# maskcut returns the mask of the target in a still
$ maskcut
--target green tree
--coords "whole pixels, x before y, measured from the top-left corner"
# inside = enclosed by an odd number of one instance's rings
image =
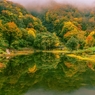
[[[76,50],[78,47],[79,43],[77,39],[73,37],[72,37],[67,41],[66,45],[68,49],[72,50]]]
[[[59,39],[56,35],[57,34],[53,34],[48,32],[46,33],[39,33],[36,37],[34,41],[34,46],[35,48],[44,49],[49,49],[56,48],[59,44],[59,42],[60,44]]]

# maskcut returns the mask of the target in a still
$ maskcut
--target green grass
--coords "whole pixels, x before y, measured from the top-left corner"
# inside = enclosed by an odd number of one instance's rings
[[[88,49],[88,50],[95,51],[95,47],[91,47],[89,48]]]
[[[76,50],[72,51],[72,53],[77,54],[79,53],[80,54],[84,53],[89,54],[93,54],[95,51],[95,47],[91,47],[86,49],[80,50]]]

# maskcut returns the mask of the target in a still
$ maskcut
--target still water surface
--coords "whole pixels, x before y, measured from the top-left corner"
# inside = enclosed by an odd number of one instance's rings
[[[95,95],[95,64],[89,61],[84,61],[69,57],[64,54],[59,53],[61,54],[55,53],[56,54],[48,53],[33,53],[35,54],[26,55],[22,55],[9,58],[10,59],[4,58],[0,58],[0,64],[4,64],[5,68],[2,69],[1,67],[0,71],[0,95]]]

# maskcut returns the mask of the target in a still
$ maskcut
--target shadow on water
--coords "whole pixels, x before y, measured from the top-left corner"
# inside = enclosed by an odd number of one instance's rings
[[[44,53],[38,52],[40,53],[36,53],[28,55],[22,55],[13,57],[9,59],[5,59],[4,63],[2,59],[3,64],[7,65],[6,66],[5,68],[0,70],[0,95],[95,95],[92,93],[95,93],[95,64],[87,61],[84,61],[69,57],[63,54],[54,53]]]

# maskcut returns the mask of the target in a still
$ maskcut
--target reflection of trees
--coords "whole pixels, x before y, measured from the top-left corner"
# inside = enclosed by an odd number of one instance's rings
[[[0,73],[0,95],[5,95],[3,94],[7,93],[7,95],[12,95],[11,93],[13,93],[13,95],[22,95],[22,93],[24,93],[30,89],[39,88],[39,87],[43,87],[46,89],[61,91],[65,91],[66,92],[75,90],[80,88],[81,87],[95,86],[95,72],[87,66],[87,62],[68,57],[65,55],[61,56],[61,58],[57,58],[56,55],[57,54],[45,53],[34,53],[36,54],[28,55],[17,56],[15,57],[10,59],[5,70],[4,71]],[[35,66],[35,64],[37,68],[36,72],[29,72],[29,68],[31,68]]]
[[[66,91],[71,91],[77,89],[81,87],[88,87],[86,86],[91,85],[90,81],[91,82],[95,84],[95,82],[92,80],[95,80],[95,77],[91,77],[95,74],[95,72],[94,72],[89,68],[87,66],[87,62],[86,61],[76,60],[78,59],[68,57],[64,55],[65,56],[61,57],[61,62],[59,63],[57,71],[61,70],[61,73],[63,73],[63,78],[62,75],[59,81],[58,84],[61,82],[61,86],[62,86],[64,87],[60,89],[65,91],[68,90]]]
[[[29,67],[30,66],[28,65],[32,63],[27,63],[27,62],[31,62],[32,58],[30,61],[31,56],[32,55],[28,56],[18,56],[11,59],[9,61],[7,64],[7,67],[6,68],[1,75],[2,79],[1,78],[0,81],[0,95],[5,95],[3,94],[12,95],[20,95],[25,91],[23,90],[27,91],[25,89],[28,89],[29,86],[25,84],[27,82],[23,83],[25,80],[26,79],[23,79],[25,75],[26,74]],[[23,84],[25,88],[26,85],[26,88],[24,89],[21,88],[23,88]],[[1,86],[1,84],[2,80],[4,80],[2,84]]]
[[[17,56],[13,58],[11,58],[7,64],[7,67],[6,68],[1,75],[2,75],[2,77],[0,81],[0,95],[4,95],[2,94],[7,93],[7,95],[11,95],[11,93],[14,93],[14,95],[20,95],[26,91],[32,86],[34,86],[40,84],[40,82],[43,78],[46,72],[48,72],[48,69],[51,68],[51,69],[55,67],[52,66],[56,66],[52,64],[56,63],[55,64],[59,62],[59,59],[57,59],[56,60],[55,55],[51,54],[41,53],[35,53],[37,54],[29,55],[25,55],[27,56],[21,55],[23,56]],[[34,73],[29,73],[29,71],[28,71],[30,67],[33,67],[36,63],[37,69],[38,70]]]
[[[56,58],[55,54],[49,53],[44,53],[38,52],[40,53],[36,53],[32,56],[34,57],[34,61],[38,67],[39,68],[43,69],[47,69],[56,68],[58,63],[59,63],[60,59],[61,58]]]

